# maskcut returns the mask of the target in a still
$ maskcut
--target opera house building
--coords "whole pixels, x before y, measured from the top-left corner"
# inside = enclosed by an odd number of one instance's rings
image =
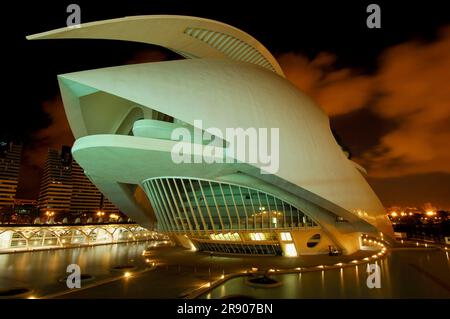
[[[175,52],[185,59],[117,66],[58,75],[58,80],[66,114],[76,141],[72,149],[73,156],[94,184],[123,212],[144,227],[166,233],[178,244],[187,248],[214,253],[295,256],[336,252],[346,255],[364,249],[363,236],[388,241],[393,237],[393,230],[382,204],[366,181],[364,169],[349,159],[332,134],[328,117],[318,105],[286,79],[281,68],[270,52],[252,36],[227,24],[202,18],[182,16],[157,15],[129,17],[88,23],[32,35],[28,39],[104,39],[140,42],[164,47]],[[255,162],[223,151],[226,160],[218,160],[216,153],[202,154],[203,141],[175,138],[173,132],[180,128],[185,132],[204,131],[211,127],[210,140],[217,141],[215,150],[228,147],[231,141],[213,132],[225,132],[231,128],[251,129],[276,128],[279,135],[272,148],[278,161],[275,170],[268,171],[262,162]],[[173,151],[181,143],[191,157],[202,157],[200,161],[174,162]]]

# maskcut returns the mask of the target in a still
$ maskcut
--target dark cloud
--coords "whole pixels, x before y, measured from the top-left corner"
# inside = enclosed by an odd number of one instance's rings
[[[383,118],[368,107],[364,107],[347,113],[331,117],[330,121],[333,128],[340,136],[343,144],[350,147],[352,155],[360,161],[363,154],[378,147],[383,136],[396,129],[398,123]]]
[[[411,174],[437,172],[450,173],[450,150],[449,146],[450,135],[450,27],[441,30],[438,40],[430,43],[412,42],[405,43],[386,50],[381,59],[380,70],[376,77],[376,87],[383,95],[374,106],[374,111],[385,119],[396,121],[399,125],[396,129],[383,136],[378,146],[361,157],[371,164],[372,175],[381,176],[401,176]]]
[[[38,196],[40,181],[48,150],[50,148],[60,149],[62,145],[73,145],[74,138],[70,129],[64,110],[63,103],[59,95],[53,99],[44,102],[42,106],[43,111],[47,113],[50,118],[50,125],[38,131],[33,135],[33,143],[25,143],[23,150],[23,156],[20,174],[20,183],[18,189],[18,197],[36,198]]]
[[[437,172],[450,173],[450,149],[448,143],[450,136],[450,26],[441,30],[436,40],[426,43],[411,41],[388,48],[382,53],[377,70],[373,74],[363,75],[357,70],[336,67],[336,57],[328,53],[322,53],[313,59],[289,53],[280,56],[279,60],[288,78],[302,90],[315,98],[318,103],[331,117],[332,121],[345,136],[344,140],[357,155],[356,159],[368,168],[370,176],[386,177]]]

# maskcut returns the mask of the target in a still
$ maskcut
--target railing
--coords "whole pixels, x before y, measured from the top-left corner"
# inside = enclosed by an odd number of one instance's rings
[[[47,249],[51,249],[77,247],[126,242],[140,241],[145,240],[168,240],[167,236],[154,231],[143,228],[136,224],[123,223],[121,224],[112,224],[70,225],[30,225],[22,226],[16,225],[12,226],[0,227],[0,253],[6,253]]]

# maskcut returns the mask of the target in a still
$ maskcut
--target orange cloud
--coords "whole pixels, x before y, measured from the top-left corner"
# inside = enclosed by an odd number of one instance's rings
[[[357,71],[346,68],[344,69],[335,69],[334,64],[336,57],[328,53],[321,53],[316,58],[311,61],[303,56],[288,53],[280,56],[278,60],[285,73],[287,78],[304,92],[313,97],[324,110],[331,116],[344,114],[366,106],[366,105],[372,97],[374,92],[373,78],[359,74]]]
[[[429,43],[410,42],[396,46],[387,50],[382,56],[376,80],[377,89],[381,92],[382,96],[374,106],[374,110],[384,118],[396,121],[398,125],[397,129],[382,137],[380,145],[375,150],[367,152],[364,157],[371,161],[372,174],[380,176],[395,176],[411,174],[434,172],[450,172],[450,28],[445,28],[440,34],[436,41]]]
[[[368,151],[359,159],[369,170],[369,175],[379,177],[402,176],[412,174],[436,172],[450,172],[450,82],[450,26],[441,31],[437,39],[429,43],[411,41],[386,49],[381,56],[377,72],[371,76],[362,75],[354,70],[345,68],[339,69],[335,67],[335,57],[327,53],[320,54],[313,60],[292,53],[280,55],[279,61],[288,78],[303,91],[313,97],[330,116],[342,115],[364,107],[369,107],[382,118],[397,123],[397,128],[382,136],[379,145]]]

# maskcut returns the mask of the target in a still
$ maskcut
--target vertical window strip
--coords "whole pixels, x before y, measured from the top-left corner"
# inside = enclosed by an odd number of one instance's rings
[[[260,194],[258,191],[257,194],[259,205],[258,211],[260,216],[261,216],[261,229],[265,228],[264,227],[263,220],[263,215],[261,211],[261,207],[264,207],[265,208],[262,204],[260,196]]]
[[[199,224],[196,217],[193,209],[192,206],[189,196],[188,192],[187,192],[185,184],[183,179],[180,179],[180,181],[183,187],[184,193],[190,209],[190,211],[196,226],[196,229],[200,235],[201,231],[199,225]]]
[[[265,197],[267,202],[268,212],[268,219],[269,229],[272,229],[272,209],[270,205],[270,203],[267,193],[265,193]]]
[[[158,210],[159,210],[165,225],[165,227],[169,232],[173,230],[170,225],[166,215],[165,214],[163,210],[159,199],[156,192],[153,179],[151,180],[149,185],[152,191],[150,192],[152,193],[156,203],[157,203]]]
[[[286,225],[286,214],[285,205],[284,201],[281,201],[282,205],[283,215],[283,226],[285,229]]]
[[[189,227],[191,230],[191,234],[194,232],[193,229],[191,221],[191,218],[190,218],[188,213],[187,212],[186,207],[184,203],[179,189],[177,183],[178,180],[173,178],[172,179],[173,183],[179,200],[185,216],[187,220]],[[196,227],[195,231],[199,230]]]
[[[233,229],[233,222],[231,218],[231,216],[226,200],[222,186],[222,183],[218,183],[221,193],[224,203],[224,205],[226,209],[230,224],[228,230]]]
[[[165,195],[165,197],[168,203],[173,216],[176,222],[178,219],[179,223],[177,223],[177,225],[181,224],[181,229],[182,227],[183,232],[186,232],[185,226],[182,219],[180,213],[179,215],[178,206],[176,212],[172,204],[173,202],[174,204],[173,197],[172,195],[170,198],[167,192],[168,184],[168,180],[166,179],[160,179],[161,184]]]
[[[169,191],[171,195],[172,199],[181,221],[182,225],[184,224],[183,221],[183,215],[180,210],[180,206],[178,204],[177,198],[174,194],[171,183],[177,184],[176,183],[173,178],[171,181],[170,179],[166,179],[168,186]],[[189,230],[192,235],[193,231],[193,230],[189,219],[187,215],[183,205],[182,204],[184,211],[184,219],[186,220]]]
[[[162,208],[165,213],[165,216],[169,219],[170,223],[172,226],[172,231],[178,231],[180,230],[178,226],[171,213],[167,207],[166,200],[165,202],[164,197],[162,194],[162,190],[161,192],[160,186],[157,179],[155,179],[154,182],[155,187],[157,190],[157,195],[160,199],[161,205]]]
[[[242,190],[240,186],[238,186],[241,199],[241,200],[245,215],[245,229],[247,230],[249,229],[248,224],[248,212],[246,207],[245,198],[243,197]]]
[[[210,210],[209,205],[207,200],[200,180],[197,180],[197,182],[198,182],[205,206],[206,207],[209,218],[213,231],[215,232],[217,231],[215,227],[215,223]]]
[[[276,228],[280,228],[278,224],[278,215],[280,212],[278,208],[277,202],[277,198],[276,198],[272,196],[273,200],[274,198],[274,203],[276,212],[275,215],[277,223],[276,224]]]
[[[212,194],[213,199],[219,219],[221,226],[221,230],[224,231],[225,229],[222,219],[221,213],[219,208],[217,202],[215,195],[215,193],[211,182],[209,181],[208,180],[209,187],[211,191],[211,196]]]
[[[198,201],[195,189],[193,186],[191,179],[188,179],[191,190],[192,195],[194,199],[195,203],[197,207],[198,213],[202,222],[204,230],[208,232],[209,228],[205,221],[202,210],[198,202]]]
[[[247,188],[247,189],[249,196],[250,200],[253,210],[254,214],[253,212],[253,228],[254,230],[258,229],[256,227],[256,216],[257,212],[256,212],[252,197],[251,192],[249,188]]]
[[[160,214],[159,209],[157,209],[156,203],[153,197],[153,195],[148,185],[149,182],[148,181],[143,183],[143,187],[145,192],[147,193],[153,209],[157,219],[157,229],[159,229],[163,231],[166,230],[163,224],[161,215]]]
[[[155,213],[157,216],[158,220],[158,224],[162,225],[161,226],[161,229],[166,231],[170,231],[170,229],[166,224],[165,219],[157,201],[153,190],[152,189],[151,185],[151,181],[148,181],[144,184],[147,190],[154,209]]]
[[[229,186],[231,197],[233,201],[233,203],[235,210],[237,218],[237,222],[238,226],[237,229],[240,230],[241,228],[241,224],[240,220],[239,211],[237,207],[233,192],[233,189],[231,185],[229,183]]]
[[[290,218],[291,216],[290,220],[291,218],[290,228],[293,228],[293,218],[292,205],[289,205],[290,209]]]

